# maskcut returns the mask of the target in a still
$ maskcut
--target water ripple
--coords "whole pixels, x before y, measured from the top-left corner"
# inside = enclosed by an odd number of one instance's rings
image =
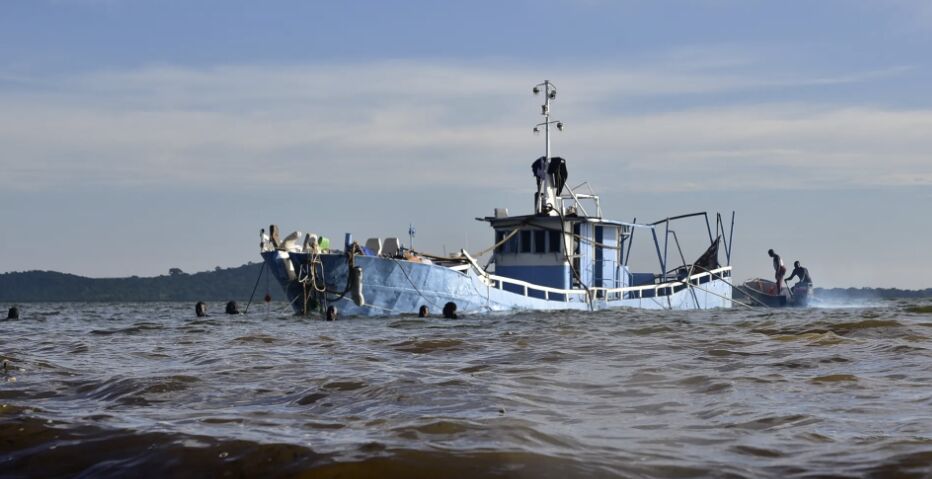
[[[0,347],[0,469],[13,476],[149,476],[492,477],[802,477],[833,476],[932,477],[932,342],[926,304],[828,310],[661,312],[633,311],[523,313],[452,320],[399,318],[323,322],[266,313],[245,316],[194,318],[189,304],[31,304],[27,320],[3,322]]]

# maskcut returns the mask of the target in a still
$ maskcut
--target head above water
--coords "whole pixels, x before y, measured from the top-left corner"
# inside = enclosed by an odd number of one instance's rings
[[[422,318],[425,318],[429,316],[429,310],[427,306],[425,305],[421,305],[418,312],[418,316]]]

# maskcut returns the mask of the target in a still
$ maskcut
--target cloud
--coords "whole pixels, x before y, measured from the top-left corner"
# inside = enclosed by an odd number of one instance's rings
[[[867,108],[825,107],[797,104],[766,104],[720,108],[702,108],[671,113],[614,118],[600,123],[580,126],[584,136],[572,140],[582,148],[587,144],[596,170],[605,170],[613,163],[637,182],[621,183],[626,187],[671,191],[702,189],[783,189],[913,185],[932,185],[932,163],[929,156],[932,141],[926,133],[932,128],[932,110],[892,111]]]
[[[221,66],[206,68],[159,66],[39,79],[7,74],[0,81],[0,129],[2,188],[38,190],[83,185],[157,188],[164,184],[206,187],[302,185],[338,190],[349,187],[390,188],[415,181],[433,185],[472,184],[509,189],[526,187],[529,162],[540,153],[542,139],[529,135],[540,99],[529,95],[539,73],[525,66],[400,61],[350,64]],[[555,140],[555,151],[569,158],[572,176],[596,178],[601,188],[652,191],[759,188],[932,184],[931,140],[932,111],[888,109],[841,104],[804,104],[788,100],[757,104],[734,101],[731,95],[815,85],[866,82],[908,72],[904,67],[839,75],[763,75],[715,56],[680,52],[651,65],[564,68],[557,83],[561,91],[554,109],[570,128]],[[635,99],[664,105],[627,114],[620,105]],[[708,99],[670,112],[668,98]],[[684,53],[697,60],[691,63],[670,62]]]

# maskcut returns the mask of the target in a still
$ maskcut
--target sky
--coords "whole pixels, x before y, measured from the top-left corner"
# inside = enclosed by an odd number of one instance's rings
[[[696,211],[736,212],[732,265],[737,279],[771,276],[768,247],[807,266],[818,286],[932,288],[932,6],[927,0],[758,1],[754,0],[353,1],[335,2],[285,1],[7,0],[0,4],[0,271],[54,270],[94,277],[165,275],[172,266],[191,272],[259,261],[258,229],[275,222],[285,231],[313,231],[342,241],[343,234],[407,238],[408,225],[415,224],[417,249],[435,252],[484,249],[494,239],[486,224],[474,220],[504,206],[513,214],[530,213],[535,185],[529,164],[543,153],[543,139],[530,131],[541,118],[532,87],[546,79],[558,86],[552,113],[568,127],[553,137],[553,153],[566,158],[571,186],[588,180],[609,219],[645,222]],[[704,223],[677,226],[686,256],[697,257],[703,250]],[[634,243],[644,256],[634,264],[655,269],[649,243]]]

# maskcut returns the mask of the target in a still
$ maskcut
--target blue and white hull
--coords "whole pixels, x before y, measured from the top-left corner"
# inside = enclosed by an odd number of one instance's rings
[[[726,308],[731,306],[732,289],[729,281],[731,268],[727,267],[657,284],[623,288],[557,289],[484,273],[475,268],[453,269],[445,266],[412,262],[399,259],[374,256],[355,256],[354,265],[362,270],[361,290],[364,301],[356,305],[348,291],[348,257],[343,254],[321,254],[319,258],[327,292],[315,297],[313,287],[309,280],[308,253],[263,252],[263,257],[269,270],[282,286],[292,307],[296,314],[314,314],[330,305],[335,306],[342,316],[383,316],[417,314],[420,306],[427,306],[432,314],[438,314],[448,302],[454,302],[458,313],[468,314],[530,310],[597,310],[615,308],[672,309],[676,310]]]

